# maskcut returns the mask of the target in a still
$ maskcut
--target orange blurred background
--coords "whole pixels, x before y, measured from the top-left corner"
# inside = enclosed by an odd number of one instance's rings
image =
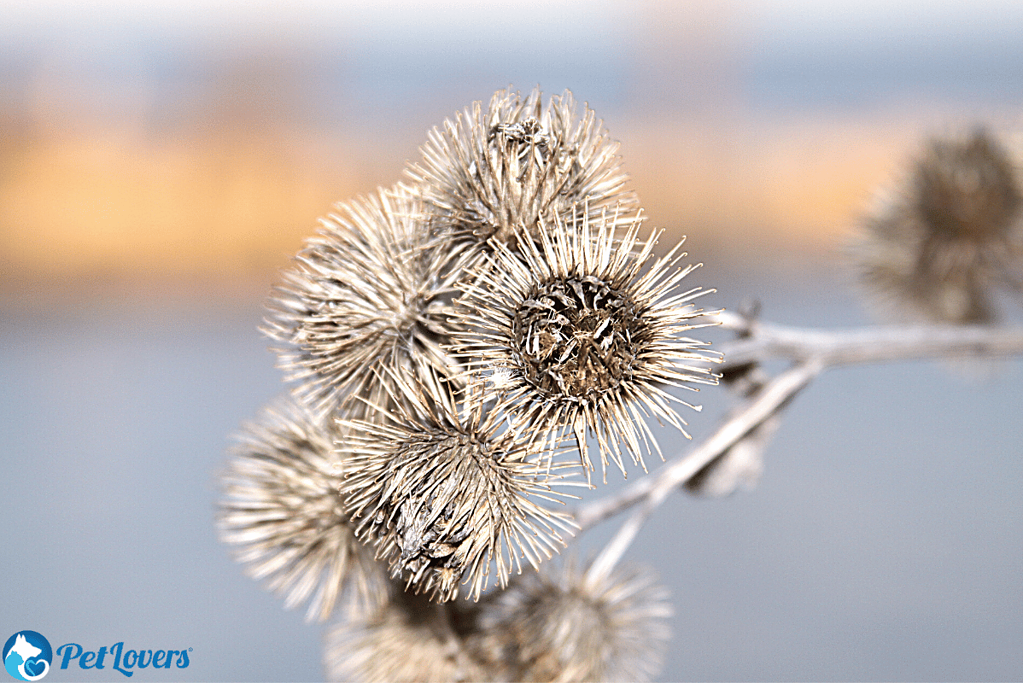
[[[396,182],[429,129],[457,110],[511,83],[524,92],[537,83],[549,94],[567,87],[596,110],[616,139],[651,222],[688,236],[696,258],[724,257],[754,264],[831,252],[840,244],[877,185],[892,176],[926,133],[988,121],[1003,129],[1014,127],[1019,75],[992,71],[974,48],[958,72],[946,54],[975,44],[996,53],[1011,43],[985,34],[984,16],[971,24],[938,5],[895,12],[867,3],[837,3],[826,13],[808,3],[563,2],[534,17],[529,3],[507,0],[482,10],[469,2],[304,4],[289,11],[264,6],[186,3],[13,5],[0,38],[3,97],[0,101],[0,290],[8,302],[94,290],[129,290],[146,285],[177,291],[261,293],[334,202]]]

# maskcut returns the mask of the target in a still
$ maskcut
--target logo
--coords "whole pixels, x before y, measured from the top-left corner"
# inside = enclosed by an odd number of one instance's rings
[[[65,670],[74,662],[79,669],[112,669],[129,678],[134,674],[136,669],[169,669],[173,666],[179,669],[187,668],[190,663],[191,647],[179,650],[125,649],[125,642],[121,641],[109,646],[103,646],[95,650],[88,650],[78,643],[67,643],[56,648],[56,654],[60,659],[60,669]],[[47,639],[37,632],[26,630],[14,634],[7,640],[2,652],[5,667],[8,673],[18,681],[36,681],[42,679],[49,672],[54,653]]]
[[[29,630],[17,632],[8,639],[2,650],[5,669],[15,679],[25,681],[36,681],[42,679],[48,673],[53,656],[52,648],[46,638],[37,632]]]
[[[87,650],[77,643],[67,643],[57,648],[57,655],[61,657],[60,669],[66,670],[74,660],[80,669],[104,669],[108,666],[127,677],[131,677],[135,673],[134,668],[144,669],[151,666],[155,669],[170,669],[172,665],[180,669],[187,668],[190,662],[191,647],[180,650],[145,650],[125,649],[122,641],[109,646],[103,646],[94,651]]]

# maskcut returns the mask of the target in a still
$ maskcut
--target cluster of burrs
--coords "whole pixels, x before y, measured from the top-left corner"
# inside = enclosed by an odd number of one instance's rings
[[[662,596],[648,580],[631,574],[591,577],[571,563],[541,575],[533,571],[564,546],[575,525],[564,507],[567,486],[589,484],[598,460],[604,481],[609,469],[644,464],[643,453],[660,453],[650,422],[667,423],[685,432],[676,390],[717,382],[710,365],[719,358],[688,333],[706,324],[694,302],[705,290],[680,286],[694,266],[681,266],[681,244],[655,255],[659,230],[640,237],[644,218],[617,155],[617,146],[589,108],[580,112],[568,91],[545,102],[537,89],[523,97],[509,90],[496,92],[487,107],[478,102],[430,132],[419,162],[408,165],[405,182],[338,205],[294,259],[271,298],[265,327],[293,389],[246,428],[228,464],[220,521],[224,541],[240,546],[239,559],[294,604],[308,600],[310,618],[327,619],[346,594],[351,608],[328,650],[328,669],[336,676],[399,681],[410,670],[430,679],[511,677],[538,680],[649,677],[654,656],[638,644],[664,641],[646,632],[667,610]],[[461,592],[472,601],[446,604]],[[560,624],[567,613],[579,624]]]

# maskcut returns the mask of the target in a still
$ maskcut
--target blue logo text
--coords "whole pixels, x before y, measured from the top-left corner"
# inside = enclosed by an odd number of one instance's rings
[[[56,654],[61,657],[60,669],[67,669],[71,662],[76,661],[80,669],[104,669],[108,666],[126,676],[131,678],[136,668],[143,669],[148,667],[170,669],[172,665],[178,668],[187,668],[189,664],[189,653],[193,648],[178,650],[124,650],[123,640],[109,647],[103,646],[96,651],[86,650],[78,643],[68,643],[57,648]]]

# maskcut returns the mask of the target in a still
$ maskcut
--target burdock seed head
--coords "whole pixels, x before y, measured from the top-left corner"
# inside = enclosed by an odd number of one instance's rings
[[[432,603],[424,596],[399,590],[392,593],[392,599],[379,609],[333,625],[327,632],[324,656],[327,679],[331,681],[359,681],[364,683],[429,682],[445,681],[469,683],[494,679],[492,674],[471,657],[457,629],[459,618],[466,612],[475,612],[475,603]]]
[[[520,572],[522,558],[535,567],[564,544],[560,533],[571,532],[572,524],[568,515],[545,508],[537,500],[561,504],[551,485],[560,483],[557,474],[541,477],[530,463],[535,450],[477,407],[460,413],[444,385],[395,376],[391,382],[404,394],[391,402],[401,410],[382,419],[344,421],[347,437],[339,446],[344,453],[344,482],[342,487],[360,539],[377,547],[377,557],[390,565],[393,577],[403,579],[409,587],[444,602],[457,596],[460,583],[467,585],[467,596],[477,600],[493,574],[503,588],[511,572]]]
[[[948,241],[971,241],[981,243],[1002,240],[1014,228],[1013,221],[1022,202],[1015,171],[1007,152],[986,129],[979,128],[963,139],[932,139],[923,154],[913,166],[908,200],[932,238]]]
[[[649,571],[633,567],[616,570],[605,578],[590,580],[574,561],[566,561],[559,568],[550,563],[537,572],[520,576],[503,592],[482,605],[478,619],[479,633],[472,641],[473,649],[488,668],[504,672],[504,680],[563,682],[576,681],[648,681],[658,673],[670,635],[667,621],[672,612],[666,590],[658,584]]]
[[[479,101],[429,133],[428,141],[422,148],[422,161],[409,166],[406,174],[418,184],[433,215],[433,229],[484,248],[489,237],[514,245],[514,233],[522,226],[531,232],[540,221],[551,223],[555,216],[585,210],[593,217],[603,209],[620,205],[630,210],[639,207],[635,195],[626,188],[627,178],[617,154],[618,143],[610,138],[602,123],[587,106],[580,114],[570,91],[551,97],[544,106],[540,89],[534,88],[525,98],[511,89],[495,92],[487,108]]]
[[[593,468],[586,442],[587,432],[596,436],[604,477],[611,461],[624,473],[623,447],[637,464],[643,464],[640,442],[658,448],[646,420],[652,416],[684,431],[685,422],[671,404],[679,400],[665,390],[670,386],[697,390],[693,385],[717,383],[706,364],[719,358],[703,349],[706,344],[683,335],[702,324],[693,323],[702,313],[691,302],[705,292],[698,288],[677,292],[679,283],[694,267],[677,268],[680,243],[668,255],[649,263],[658,234],[654,231],[645,243],[638,243],[639,217],[632,221],[621,240],[615,238],[616,216],[539,223],[536,239],[519,232],[516,251],[499,244],[462,288],[458,315],[464,331],[455,336],[455,344],[488,398],[511,415],[532,440],[557,439],[564,430],[574,433],[587,477]]]
[[[323,220],[319,235],[309,239],[291,267],[283,273],[283,283],[276,288],[264,331],[283,346],[277,349],[282,367],[289,373],[288,379],[300,382],[297,391],[317,412],[331,413],[353,397],[375,397],[381,393],[373,384],[387,373],[382,370],[429,368],[443,374],[453,374],[452,359],[441,345],[452,331],[447,321],[452,286],[440,273],[442,257],[426,238],[422,205],[417,194],[401,186],[337,206],[339,211]]]
[[[980,127],[968,136],[930,140],[901,183],[879,196],[876,209],[865,219],[863,233],[852,249],[864,286],[873,298],[893,313],[935,322],[964,323],[987,323],[995,318],[990,291],[1003,279],[1018,285],[1018,265],[1023,245],[1020,210],[1023,205],[1017,174],[1009,155],[988,131]]]
[[[285,605],[289,608],[308,600],[307,619],[326,620],[345,591],[349,591],[357,610],[374,606],[387,596],[386,570],[374,560],[372,552],[358,541],[338,489],[340,481],[334,457],[332,425],[316,419],[311,413],[287,396],[264,408],[256,421],[246,425],[231,452],[229,462],[221,476],[223,495],[219,507],[219,528],[222,541],[237,547],[236,557],[254,578],[267,580],[268,587],[285,595]]]

